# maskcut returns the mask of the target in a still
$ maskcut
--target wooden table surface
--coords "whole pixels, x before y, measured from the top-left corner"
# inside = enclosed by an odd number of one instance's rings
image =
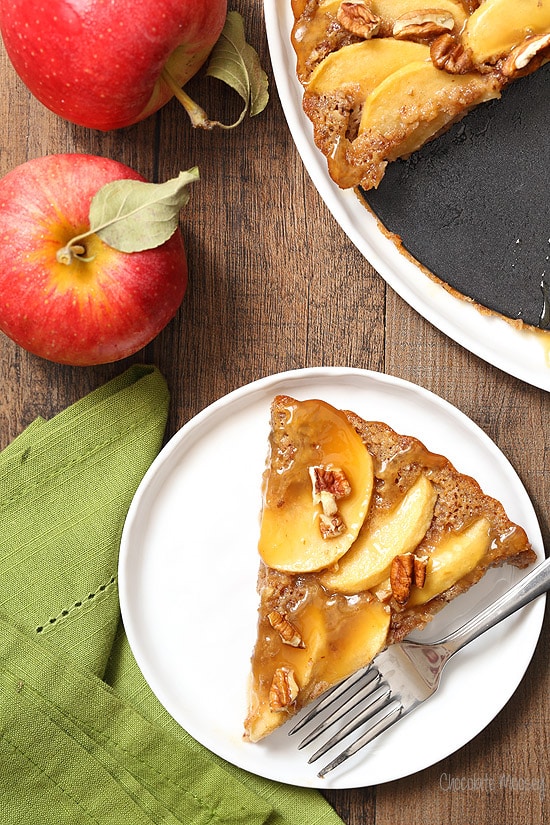
[[[546,543],[550,547],[550,395],[503,373],[465,350],[430,325],[393,292],[344,235],[317,194],[297,154],[278,99],[269,60],[261,0],[231,0],[229,6],[245,15],[248,39],[256,47],[270,78],[271,99],[265,112],[232,131],[199,132],[192,129],[183,110],[173,101],[155,116],[131,128],[105,134],[77,127],[54,116],[29,95],[1,50],[0,171],[2,175],[29,158],[72,150],[120,159],[150,179],[163,181],[196,164],[200,167],[201,182],[193,186],[190,203],[181,217],[190,270],[190,285],[178,315],[154,342],[129,360],[91,368],[75,368],[53,364],[25,352],[0,333],[0,448],[6,445],[37,416],[50,417],[135,362],[156,363],[168,380],[172,395],[168,436],[211,402],[243,384],[272,373],[295,368],[324,365],[352,366],[388,373],[419,384],[460,408],[494,440],[515,467],[534,503]],[[543,823],[543,811],[549,812],[548,730],[550,726],[549,628],[546,620],[534,658],[518,690],[494,721],[466,747],[416,775],[375,787],[325,793],[347,825],[418,823],[429,825],[452,821],[454,825],[500,825],[504,822]],[[239,107],[217,82],[200,77],[187,88],[210,110],[229,117]]]

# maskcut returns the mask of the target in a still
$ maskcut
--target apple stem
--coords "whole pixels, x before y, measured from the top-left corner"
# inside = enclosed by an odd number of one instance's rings
[[[231,129],[240,124],[246,112],[242,114],[237,122],[229,125],[214,120],[210,120],[206,112],[194,101],[190,97],[176,81],[168,69],[165,66],[162,71],[162,77],[180,103],[181,103],[188,114],[194,128],[200,128],[206,130],[211,130],[215,127],[226,129]]]
[[[86,247],[77,242],[91,234],[89,232],[78,236],[69,241],[66,245],[57,251],[56,256],[57,261],[66,265],[70,265],[76,257],[77,260],[85,262],[91,262],[96,256],[86,257]]]

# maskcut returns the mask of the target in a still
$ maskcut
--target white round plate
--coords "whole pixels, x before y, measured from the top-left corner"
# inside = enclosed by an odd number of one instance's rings
[[[296,60],[290,37],[293,21],[290,0],[264,0],[264,10],[270,55],[278,92],[290,131],[304,165],[320,195],[335,219],[352,242],[390,286],[412,307],[441,331],[473,353],[511,375],[540,388],[550,391],[550,333],[515,327],[500,316],[482,313],[470,302],[452,294],[429,277],[418,264],[403,255],[381,229],[375,217],[361,204],[353,191],[340,189],[330,178],[324,157],[314,144],[311,124],[302,110],[302,87],[296,77]]]
[[[284,727],[256,745],[242,741],[250,658],[256,634],[257,612],[256,580],[261,478],[265,465],[271,401],[277,393],[289,394],[300,399],[319,398],[369,419],[385,421],[397,431],[419,437],[432,451],[446,454],[459,470],[475,476],[486,492],[502,500],[511,518],[525,527],[541,560],[544,556],[540,531],[532,505],[516,473],[494,443],[461,412],[436,396],[412,384],[384,375],[355,369],[319,368],[293,371],[262,379],[235,391],[205,409],[179,431],[159,454],[136,493],[123,532],[118,570],[122,614],[130,645],[146,680],[166,709],[193,737],[219,756],[253,773],[290,784],[313,787],[336,788],[368,786],[403,777],[431,765],[465,744],[490,722],[516,689],[532,656],[540,632],[545,598],[537,600],[456,655],[448,665],[440,693],[345,765],[321,781],[316,770]],[[476,587],[453,602],[430,624],[429,635],[432,639],[464,621],[524,574],[512,568],[490,571]]]

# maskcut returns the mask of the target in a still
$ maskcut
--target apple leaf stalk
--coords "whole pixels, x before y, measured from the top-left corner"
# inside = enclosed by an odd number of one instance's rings
[[[86,232],[73,237],[66,245],[57,251],[56,258],[59,263],[70,265],[75,258],[85,262],[92,260],[86,253],[85,240],[93,234],[97,235],[109,246],[121,252],[137,252],[158,247],[170,238],[178,226],[179,213],[189,200],[188,186],[199,179],[198,167],[180,173],[177,177],[160,184],[124,179],[105,184],[96,194],[92,200],[89,211],[90,229]]]
[[[206,113],[177,83],[165,66],[162,75],[166,83],[187,112],[194,127],[209,130],[215,128],[232,129],[239,125],[248,113],[252,116],[260,113],[266,106],[269,98],[268,89],[268,79],[260,64],[259,58],[255,50],[246,41],[243,17],[238,13],[230,10],[220,37],[212,51],[206,74],[223,82],[237,92],[244,102],[244,108],[236,122],[227,125],[215,120],[210,120]]]

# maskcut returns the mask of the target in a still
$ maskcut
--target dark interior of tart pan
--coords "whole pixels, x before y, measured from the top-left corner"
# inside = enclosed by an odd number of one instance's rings
[[[406,160],[389,164],[379,188],[362,194],[385,228],[399,236],[408,252],[429,271],[458,291],[487,308],[535,326],[550,328],[547,309],[550,286],[550,208],[549,191],[550,169],[550,63],[536,72],[515,82],[503,92],[501,99],[481,105],[443,135]]]

